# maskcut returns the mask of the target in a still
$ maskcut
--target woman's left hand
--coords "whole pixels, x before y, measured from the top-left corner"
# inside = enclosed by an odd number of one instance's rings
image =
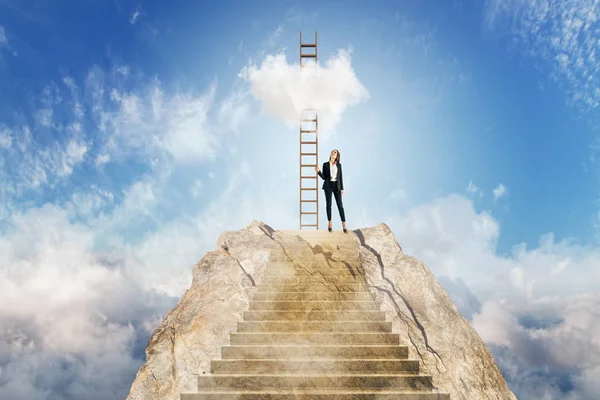
[[[344,194],[344,190],[341,190],[341,194],[343,195]]]

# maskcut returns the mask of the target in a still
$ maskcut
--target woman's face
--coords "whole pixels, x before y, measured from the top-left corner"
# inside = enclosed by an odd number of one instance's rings
[[[337,157],[337,151],[335,150],[334,149],[331,153],[331,158],[336,159]]]

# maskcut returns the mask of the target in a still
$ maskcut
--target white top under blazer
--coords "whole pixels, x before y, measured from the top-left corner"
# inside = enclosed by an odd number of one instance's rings
[[[334,182],[336,181],[337,177],[337,172],[338,166],[337,168],[337,163],[332,164],[330,161],[330,169],[331,181]]]

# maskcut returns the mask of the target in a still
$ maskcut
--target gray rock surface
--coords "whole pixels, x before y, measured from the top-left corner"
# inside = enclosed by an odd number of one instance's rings
[[[271,228],[254,220],[248,227],[236,232],[225,231],[217,240],[217,250],[207,253],[198,264],[193,267],[193,281],[191,286],[184,294],[175,308],[168,313],[152,335],[146,349],[146,362],[138,372],[127,400],[179,400],[179,393],[197,390],[197,376],[210,373],[210,360],[220,358],[220,347],[229,343],[230,333],[236,329],[238,321],[242,321],[244,311],[248,310],[249,298],[256,288],[255,276],[259,276],[265,267],[271,250],[279,246],[267,234]]]
[[[354,231],[360,244],[360,258],[366,281],[376,299],[382,302],[382,309],[393,323],[393,332],[400,333],[401,341],[408,343],[410,356],[421,361],[421,371],[432,376],[436,386],[441,392],[450,392],[452,400],[499,399],[511,400],[517,398],[508,387],[492,356],[476,331],[459,312],[429,269],[420,261],[403,253],[391,230],[384,223],[373,227]]]
[[[151,337],[146,350],[146,362],[139,370],[127,400],[178,400],[181,392],[196,392],[198,385],[197,375],[209,375],[211,360],[220,360],[222,346],[229,345],[230,334],[235,331],[244,314],[269,261],[270,255],[286,250],[286,244],[276,232],[261,222],[256,221],[238,232],[224,232],[217,241],[217,250],[207,253],[193,269],[193,282],[176,307],[168,313]],[[382,303],[381,310],[385,312],[387,321],[392,321],[393,332],[400,334],[402,344],[408,345],[410,358],[420,360],[422,372],[431,376],[439,391],[451,393],[451,399],[517,399],[509,389],[495,362],[478,334],[460,314],[445,291],[425,265],[412,257],[404,255],[391,230],[384,223],[374,227],[348,232],[359,247],[359,255],[364,279],[374,297]]]

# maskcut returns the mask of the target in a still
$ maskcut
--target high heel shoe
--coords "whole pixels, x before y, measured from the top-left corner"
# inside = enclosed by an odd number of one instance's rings
[[[347,228],[343,227],[343,232],[346,233],[347,232]]]
[[[332,231],[332,227],[330,226],[328,226],[328,231],[331,232]]]

